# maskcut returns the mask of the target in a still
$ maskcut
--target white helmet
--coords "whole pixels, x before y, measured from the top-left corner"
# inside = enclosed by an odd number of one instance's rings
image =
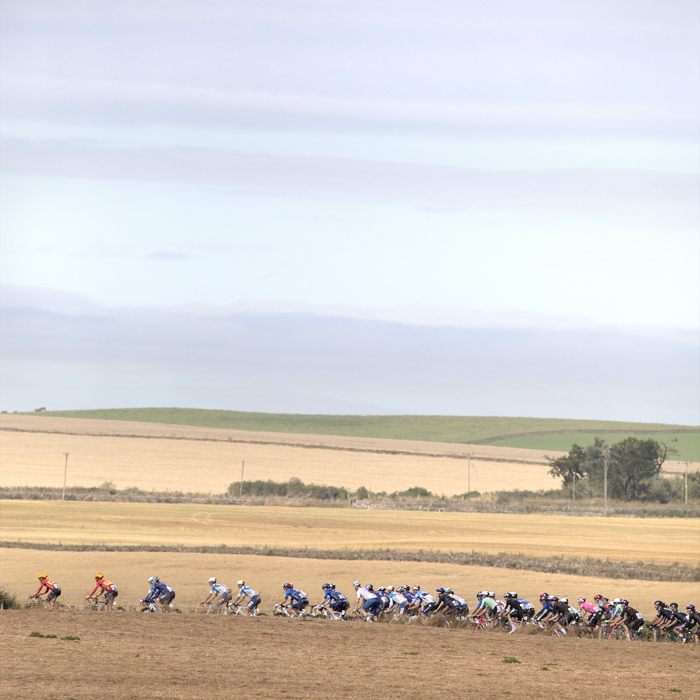
[[[354,581],[352,586],[356,588],[361,587],[361,585],[360,581]]]
[[[495,592],[488,592],[488,597],[494,598],[495,596]]]
[[[560,598],[560,602],[568,604],[568,598],[564,597],[565,598]]]
[[[149,584],[153,584],[159,582],[159,577],[155,576],[151,576],[150,578],[149,576],[148,582]]]
[[[237,582],[237,586],[241,587],[245,585],[245,581],[244,580],[240,580]]]
[[[622,601],[621,600],[620,598],[616,598],[611,602],[614,604],[618,604]]]
[[[208,583],[211,584],[216,583],[217,579],[214,577],[212,577],[208,579]]]

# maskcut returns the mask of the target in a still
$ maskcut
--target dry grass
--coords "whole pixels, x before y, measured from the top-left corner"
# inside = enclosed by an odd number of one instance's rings
[[[376,492],[401,490],[414,486],[422,486],[437,494],[452,495],[468,491],[466,452],[476,455],[471,464],[471,489],[482,493],[505,489],[555,489],[559,482],[548,475],[543,451],[377,439],[292,435],[123,422],[3,415],[0,419],[1,436],[0,457],[3,466],[0,484],[4,486],[63,486],[64,453],[69,452],[68,484],[94,487],[109,479],[118,487],[223,493],[232,482],[240,479],[241,462],[245,460],[245,479],[284,481],[295,476],[306,482],[344,487],[353,490],[365,486]],[[25,432],[31,430],[56,432]]]
[[[535,514],[531,515],[344,509],[128,503],[33,501],[1,501],[0,539],[39,542],[130,544],[265,546],[328,549],[376,549],[382,547],[407,551],[438,549],[444,551],[511,552],[542,556],[600,557],[618,561],[677,562],[696,566],[700,560],[700,532],[697,519],[655,519],[579,517]]]
[[[135,607],[148,590],[148,576],[157,575],[176,590],[177,606],[189,613],[208,592],[207,580],[212,575],[231,587],[240,577],[262,593],[264,611],[270,613],[273,605],[283,597],[282,585],[286,580],[306,591],[312,603],[321,602],[321,585],[330,580],[347,595],[352,596],[352,582],[357,579],[377,585],[419,584],[427,590],[449,586],[465,597],[473,609],[477,590],[491,589],[501,594],[507,590],[516,590],[520,595],[536,604],[540,593],[544,591],[571,599],[583,595],[590,600],[598,592],[610,597],[626,597],[648,617],[654,615],[653,601],[658,598],[690,602],[696,598],[698,585],[694,583],[643,582],[508,570],[498,568],[417,562],[356,561],[295,559],[249,555],[125,552],[66,552],[0,549],[3,570],[1,585],[22,600],[37,589],[37,572],[44,571],[62,585],[62,602],[81,607],[94,582],[93,573],[100,571],[119,586],[119,605]]]
[[[85,613],[48,614],[13,610],[3,614],[0,648],[4,660],[0,688],[2,697],[25,697],[121,700],[263,699],[384,700],[435,700],[445,698],[501,699],[515,696],[529,700],[607,698],[619,700],[668,697],[670,688],[678,688],[684,697],[692,697],[697,688],[697,648],[679,645],[501,635],[424,627],[317,622],[305,623],[290,619],[162,615],[105,615]],[[29,639],[29,631],[40,628],[44,634],[55,634],[59,639]],[[522,663],[504,665],[501,660],[512,655]],[[62,641],[60,637],[79,636],[81,641]]]

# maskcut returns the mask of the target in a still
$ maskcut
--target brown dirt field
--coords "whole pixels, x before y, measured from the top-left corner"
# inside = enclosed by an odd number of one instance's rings
[[[473,608],[477,590],[492,589],[500,595],[507,590],[515,590],[524,598],[536,604],[542,591],[576,600],[581,595],[591,600],[597,592],[610,598],[625,597],[649,619],[653,618],[655,600],[677,601],[684,606],[689,602],[699,603],[698,584],[609,579],[513,570],[498,568],[415,562],[320,560],[248,555],[128,552],[64,552],[15,549],[0,549],[0,585],[22,601],[38,589],[37,575],[41,570],[62,586],[61,602],[83,608],[85,596],[93,589],[95,572],[100,571],[119,587],[119,604],[129,609],[148,593],[148,576],[157,575],[176,590],[176,605],[186,612],[202,611],[198,604],[208,593],[208,577],[214,576],[231,588],[241,577],[262,594],[262,610],[270,613],[273,605],[283,598],[282,584],[287,581],[306,591],[312,604],[320,603],[323,597],[321,585],[329,580],[347,595],[352,596],[352,582],[357,579],[379,585],[419,584],[427,590],[449,586],[465,597]]]
[[[0,681],[0,697],[26,697],[121,700],[216,698],[261,698],[416,699],[456,697],[485,699],[511,697],[553,699],[607,698],[616,699],[667,697],[673,687],[684,697],[692,697],[697,689],[700,656],[697,645],[659,644],[478,633],[469,630],[280,619],[202,616],[77,613],[50,613],[30,611],[2,611],[0,637],[3,671]],[[34,630],[47,634],[81,637],[79,641],[27,637]],[[516,657],[520,664],[503,664],[505,657]]]
[[[583,517],[535,514],[503,514],[439,512],[343,508],[227,506],[215,505],[81,502],[0,500],[0,540],[10,541],[125,544],[204,545],[302,547],[321,549],[369,549],[388,548],[407,551],[438,549],[444,551],[511,552],[542,556],[588,556],[619,561],[698,564],[700,560],[700,526],[697,519],[663,518],[659,519]]]
[[[0,486],[63,486],[64,453],[69,452],[68,485],[97,486],[109,479],[119,488],[168,489],[188,492],[223,493],[232,482],[240,479],[240,463],[245,460],[245,479],[284,481],[297,475],[302,481],[356,489],[363,485],[376,492],[402,490],[414,486],[422,486],[437,494],[453,495],[467,491],[467,462],[457,457],[473,453],[470,488],[484,493],[497,490],[556,488],[559,482],[548,475],[543,451],[498,447],[379,439],[297,435],[113,421],[2,415],[0,419],[0,459],[2,466]],[[377,450],[408,452],[412,454],[377,454]],[[514,461],[484,461],[486,458]],[[273,444],[253,444],[254,440]],[[320,446],[343,449],[324,449]],[[551,452],[554,457],[563,453]]]

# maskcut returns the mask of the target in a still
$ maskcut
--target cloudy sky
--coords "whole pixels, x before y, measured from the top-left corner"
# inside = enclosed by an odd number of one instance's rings
[[[696,0],[591,2],[427,0],[202,2],[5,0],[2,4],[1,289],[1,409],[173,406],[294,412],[510,415],[700,423],[700,10]]]

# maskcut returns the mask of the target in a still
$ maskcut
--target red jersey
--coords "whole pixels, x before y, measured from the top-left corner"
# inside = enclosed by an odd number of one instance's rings
[[[39,588],[35,594],[36,596],[40,595],[44,592],[44,588],[46,588],[46,592],[51,591],[49,590],[54,590],[58,587],[60,590],[60,586],[47,578],[41,580],[41,584]]]
[[[96,584],[94,590],[90,593],[90,597],[92,597],[98,589],[102,589],[100,595],[103,591],[105,593],[113,589],[113,584],[106,579],[102,578],[103,579],[96,580]]]

